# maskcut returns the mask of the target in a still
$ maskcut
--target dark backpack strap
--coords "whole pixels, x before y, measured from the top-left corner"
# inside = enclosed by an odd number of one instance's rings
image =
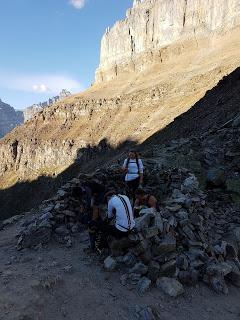
[[[137,156],[136,161],[136,162],[138,169],[138,175],[140,172],[139,159]]]
[[[118,195],[116,196],[120,199],[124,206],[128,221],[128,228],[122,227],[129,231],[131,230],[131,221],[129,209],[127,204],[125,200],[122,196]]]

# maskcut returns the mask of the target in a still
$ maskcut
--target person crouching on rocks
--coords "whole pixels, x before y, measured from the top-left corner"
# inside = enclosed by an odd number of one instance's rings
[[[154,211],[156,211],[159,209],[158,205],[157,200],[155,197],[145,190],[143,189],[137,189],[135,192],[135,197],[136,199],[134,205],[134,212],[137,216],[137,212],[139,213],[141,209],[146,208],[150,208]]]
[[[125,195],[117,194],[115,189],[111,189],[106,192],[105,197],[107,201],[108,205],[108,212],[107,217],[108,223],[104,223],[101,229],[106,237],[111,236],[117,239],[120,239],[127,236],[135,226],[135,224],[132,207],[129,198]],[[109,224],[111,220],[115,220],[113,225]]]
[[[134,151],[130,151],[128,155],[128,158],[124,161],[122,169],[125,174],[125,181],[127,185],[129,193],[129,196],[134,200],[135,193],[136,189],[141,188],[143,183],[143,173],[144,169],[142,160],[139,158],[138,153]]]

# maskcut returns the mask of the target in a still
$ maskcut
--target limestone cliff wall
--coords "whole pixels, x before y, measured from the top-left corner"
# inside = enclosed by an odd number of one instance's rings
[[[56,174],[72,164],[76,158],[81,163],[81,155],[87,145],[96,146],[101,141],[106,140],[114,147],[124,141],[142,142],[158,131],[164,128],[178,116],[188,110],[192,106],[225,75],[231,72],[240,65],[240,27],[233,28],[239,24],[240,0],[190,0],[186,1],[178,0],[146,0],[142,2],[135,1],[133,8],[128,11],[126,20],[120,21],[103,36],[100,68],[97,72],[97,79],[104,82],[93,86],[81,94],[70,97],[40,111],[22,126],[17,128],[0,140],[0,190],[14,184],[20,179],[33,179],[41,175]],[[115,77],[120,73],[124,74],[125,70],[128,77]],[[144,72],[128,72],[132,70],[141,71],[144,67]],[[114,77],[113,81],[105,82]],[[170,57],[175,56],[174,62]],[[152,63],[160,60],[159,64]]]
[[[127,10],[126,19],[116,23],[111,29],[107,28],[101,42],[100,65],[96,72],[96,82],[102,82],[116,77],[119,73],[140,70],[147,67],[148,64],[156,60],[161,60],[161,49],[175,42],[195,41],[196,46],[198,39],[205,38],[209,39],[216,33],[222,33],[235,27],[240,24],[240,0],[134,0],[132,9]]]

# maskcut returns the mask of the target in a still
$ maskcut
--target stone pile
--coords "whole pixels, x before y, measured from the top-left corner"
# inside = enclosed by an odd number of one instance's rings
[[[71,244],[71,236],[76,233],[82,230],[83,228],[80,222],[80,217],[81,207],[83,204],[80,198],[74,197],[74,190],[79,187],[80,181],[79,179],[74,179],[65,185],[59,190],[54,198],[44,201],[38,209],[38,214],[31,219],[26,221],[22,224],[23,229],[20,233],[17,245],[18,249],[26,248],[48,243],[53,238],[60,243],[65,243],[70,246]]]
[[[240,226],[235,228],[235,240],[231,237],[224,239],[214,240],[209,229],[211,215],[214,211],[206,206],[206,196],[199,188],[197,178],[186,170],[178,171],[173,170],[171,174],[171,181],[168,189],[172,190],[161,209],[161,213],[154,213],[149,209],[145,209],[140,212],[140,217],[136,219],[135,232],[131,233],[128,238],[120,241],[115,241],[111,244],[112,256],[105,259],[105,269],[110,270],[118,268],[122,271],[121,281],[123,285],[136,286],[139,293],[143,295],[153,284],[169,295],[174,297],[184,292],[182,285],[194,285],[199,281],[203,281],[208,284],[217,292],[228,293],[228,288],[226,282],[232,282],[235,286],[240,286],[240,264],[238,258],[240,247]]]
[[[101,172],[97,170],[94,175],[82,175],[78,178],[73,179],[59,189],[55,197],[52,198],[43,202],[38,209],[36,214],[30,220],[26,220],[22,225],[23,229],[20,233],[17,246],[19,250],[47,243],[53,238],[57,242],[71,246],[72,242],[72,237],[76,234],[84,230],[85,228],[81,222],[85,211],[82,209],[86,207],[86,198],[80,196],[80,192],[81,185],[88,181],[94,180],[100,183],[106,184],[117,185],[120,190],[124,190],[125,186],[122,177],[115,168],[111,168]]]
[[[158,214],[147,208],[141,210],[140,215],[136,220],[136,226],[134,230],[126,239],[111,242],[111,254],[104,262],[105,269],[111,271],[119,269],[121,273],[121,281],[123,285],[136,287],[139,294],[143,294],[154,285],[172,297],[176,296],[184,292],[183,285],[194,285],[199,281],[203,281],[211,286],[215,291],[227,293],[228,289],[227,284],[231,281],[235,286],[240,286],[240,264],[238,258],[240,251],[240,213],[239,208],[229,204],[221,207],[221,200],[217,201],[201,190],[196,176],[186,169],[173,168],[165,169],[157,163],[146,160],[146,180],[149,187],[159,200],[161,207]],[[81,209],[84,205],[84,198],[77,196],[79,188],[83,182],[95,179],[105,184],[114,184],[118,187],[120,192],[124,193],[124,186],[122,175],[116,170],[118,166],[114,165],[108,169],[97,171],[91,176],[82,175],[78,179],[74,179],[62,187],[54,198],[44,201],[33,218],[24,222],[23,229],[19,234],[18,249],[33,247],[47,243],[52,239],[68,246],[72,245],[73,236],[86,229],[81,223]]]

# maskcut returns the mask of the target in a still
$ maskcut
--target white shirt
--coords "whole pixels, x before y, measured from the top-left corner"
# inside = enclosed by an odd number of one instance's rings
[[[115,195],[109,200],[108,205],[108,217],[110,218],[114,217],[114,214],[116,216],[116,220],[115,225],[118,230],[125,232],[129,231],[133,229],[135,225],[134,217],[133,216],[133,212],[130,201],[128,197],[124,195]],[[124,201],[121,200],[122,197],[125,201],[126,205],[124,205]],[[128,210],[126,210],[127,205]]]
[[[125,159],[124,161],[123,168],[127,168],[128,170],[128,171],[125,177],[125,181],[131,181],[137,179],[139,177],[139,173],[143,173],[143,168],[144,170],[143,164],[141,159],[138,159],[139,168],[139,172],[138,169],[137,163],[136,159],[130,159],[128,166],[127,165],[128,159]]]

